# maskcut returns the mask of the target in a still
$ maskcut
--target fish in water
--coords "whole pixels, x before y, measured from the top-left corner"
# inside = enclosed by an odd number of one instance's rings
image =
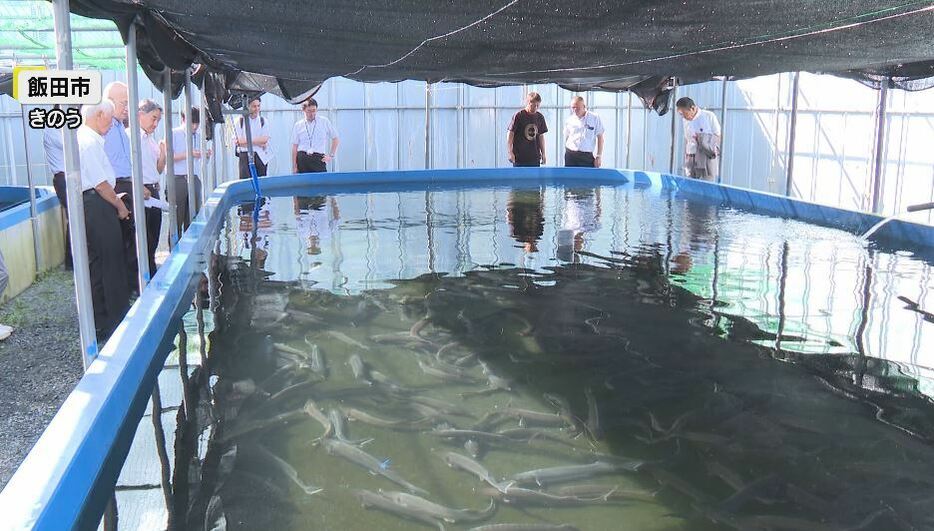
[[[328,454],[340,457],[367,470],[372,474],[382,476],[396,484],[401,486],[411,492],[423,495],[428,495],[428,492],[414,485],[407,481],[394,471],[390,469],[385,465],[385,461],[380,460],[355,446],[339,440],[333,439],[326,439],[323,443]]]
[[[285,475],[303,490],[307,495],[312,495],[322,491],[323,489],[306,483],[302,481],[294,467],[281,458],[277,456],[263,446],[258,445],[259,451]]]
[[[587,387],[585,390],[585,395],[588,406],[588,416],[586,424],[587,429],[590,435],[595,441],[602,440],[604,436],[599,414],[597,403],[591,388]]]
[[[519,484],[535,484],[539,486],[556,483],[560,483],[589,478],[597,475],[612,474],[627,471],[636,472],[646,463],[636,460],[626,463],[614,463],[602,461],[597,461],[591,464],[562,466],[532,470],[514,475],[511,479]]]
[[[373,385],[373,381],[370,377],[369,372],[364,361],[359,354],[352,354],[348,361],[355,379],[363,382],[369,385]]]
[[[316,343],[308,343],[311,349],[310,356],[310,366],[311,370],[322,377],[326,378],[328,374],[328,370],[325,357],[320,348]]]
[[[485,510],[452,509],[411,494],[400,492],[387,492],[380,490],[379,494],[396,503],[450,523],[471,522],[476,522],[488,519],[493,515],[496,509],[495,499],[491,498],[488,506]]]
[[[430,515],[414,509],[399,504],[377,493],[366,490],[360,489],[353,491],[354,495],[364,508],[374,508],[409,519],[420,522],[433,527],[437,527],[440,531],[444,531],[444,526],[442,521]]]
[[[346,437],[346,426],[343,415],[337,409],[330,409],[328,415],[328,420],[331,426],[333,426],[333,435],[339,440],[357,446],[362,446],[372,441],[372,438],[357,440],[352,440]]]
[[[370,351],[370,347],[364,344],[359,341],[354,339],[342,332],[334,330],[330,330],[326,333],[333,338],[345,343],[349,345],[360,349]]]
[[[490,472],[479,463],[466,456],[452,452],[446,452],[442,457],[446,464],[452,468],[462,470],[472,474],[496,489],[502,491],[506,484],[495,481]]]
[[[569,524],[521,523],[501,523],[497,524],[485,525],[471,528],[469,531],[579,531],[579,529]]]

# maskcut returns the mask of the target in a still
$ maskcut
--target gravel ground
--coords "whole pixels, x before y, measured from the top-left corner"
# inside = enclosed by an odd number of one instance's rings
[[[9,338],[0,342],[0,488],[5,485],[82,375],[80,345],[74,296],[72,272],[59,268],[46,273],[22,294],[0,306],[0,322],[14,326],[15,330]]]

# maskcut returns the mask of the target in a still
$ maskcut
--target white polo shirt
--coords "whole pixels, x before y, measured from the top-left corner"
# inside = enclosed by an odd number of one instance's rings
[[[82,191],[87,191],[106,181],[113,187],[116,181],[116,177],[104,147],[105,143],[104,138],[87,125],[81,125],[76,133],[79,151]]]
[[[63,133],[62,129],[46,128],[43,131],[43,143],[46,154],[46,158],[50,173],[54,174],[65,171],[63,149]]]
[[[159,184],[160,180],[160,174],[158,171],[157,166],[160,150],[159,146],[155,139],[155,135],[146,133],[142,129],[140,132],[141,138],[142,182],[147,185]]]
[[[296,145],[299,152],[318,153],[330,155],[330,144],[333,139],[338,137],[338,133],[336,129],[326,117],[317,115],[311,122],[304,118],[296,122],[293,128],[291,136],[291,144]]]
[[[587,111],[583,117],[578,117],[574,112],[567,118],[564,126],[565,146],[569,150],[595,153],[597,145],[597,136],[604,133],[604,127],[599,116],[589,111]]]
[[[693,120],[684,119],[685,150],[688,155],[693,155],[697,153],[697,148],[696,135],[700,133],[711,133],[718,136],[721,136],[721,126],[716,116],[713,112],[699,108],[697,113]]]
[[[173,150],[176,155],[187,154],[186,134],[188,126],[184,123],[173,129]],[[175,176],[187,177],[187,158],[173,161],[173,169]],[[198,150],[200,145],[199,138],[199,132],[193,132],[192,139],[193,150]],[[198,176],[200,165],[200,157],[193,157],[193,174]]]
[[[248,117],[251,131],[251,138],[256,138],[262,136],[269,136],[268,129],[268,121],[263,118],[258,114],[256,118]],[[268,164],[271,157],[271,153],[269,149],[269,141],[265,146],[261,147],[254,145],[254,153],[264,164]],[[243,116],[239,116],[234,119],[236,134],[238,141],[246,141],[245,121]],[[247,153],[247,146],[239,146],[235,149],[237,153]]]

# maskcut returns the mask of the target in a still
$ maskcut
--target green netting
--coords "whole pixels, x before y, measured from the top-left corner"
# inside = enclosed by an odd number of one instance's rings
[[[10,66],[14,63],[55,65],[55,37],[51,3],[44,1],[20,1],[0,0],[0,65]],[[125,47],[119,32],[113,22],[72,15],[71,20],[74,64],[78,67],[121,70],[125,68]]]

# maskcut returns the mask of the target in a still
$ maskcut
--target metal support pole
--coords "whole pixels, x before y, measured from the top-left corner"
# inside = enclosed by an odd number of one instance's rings
[[[678,80],[673,78],[671,79],[671,96],[672,104],[668,107],[671,111],[671,150],[668,157],[668,173],[675,173],[675,142],[676,122],[675,118],[678,114],[675,108],[674,102],[678,101]]]
[[[792,88],[792,93],[791,112],[789,128],[788,146],[787,151],[785,195],[786,197],[790,196],[793,188],[793,179],[795,151],[796,128],[798,108],[799,90],[800,72],[796,72],[793,79]]]
[[[193,111],[191,85],[191,68],[185,70],[184,89],[184,95],[186,135],[186,155],[188,202],[188,219],[184,221],[189,225],[197,214],[198,199],[196,195],[196,191],[194,175],[193,138],[193,132],[192,115]]]
[[[426,82],[425,103],[425,169],[429,169],[432,167],[431,146],[431,107],[432,103],[431,84],[430,82]]]
[[[879,213],[881,209],[881,197],[882,181],[884,174],[884,152],[886,131],[887,111],[886,113],[889,85],[889,79],[883,81],[879,96],[878,113],[873,178],[871,205],[871,211],[874,213]]]
[[[173,142],[172,117],[172,97],[171,70],[167,68],[164,72],[163,88],[164,112],[164,138],[167,156],[165,172],[165,195],[164,200],[169,204],[169,223],[168,234],[170,251],[174,247],[180,237],[177,231],[178,217],[176,198],[174,164],[174,158],[175,154]]]
[[[217,156],[219,151],[218,148],[218,124],[212,123],[212,134],[211,149],[212,153],[211,162],[211,183],[212,191],[217,188],[218,184]],[[221,131],[223,131],[223,127],[221,127]],[[220,146],[223,146],[222,142]]]
[[[136,253],[138,265],[138,281],[141,294],[150,278],[145,212],[143,192],[140,126],[138,112],[138,105],[139,97],[137,67],[137,36],[135,24],[131,23],[129,27],[126,49],[127,80],[129,103],[130,108],[128,113],[130,129],[131,177],[132,188],[133,220],[135,227]]]
[[[621,153],[621,145],[619,141],[620,121],[620,106],[619,101],[621,93],[616,93],[615,98],[615,116],[614,141],[614,167],[618,168],[620,167]]]
[[[42,250],[41,245],[42,239],[40,230],[34,179],[29,153],[29,146],[28,135],[29,129],[25,105],[21,105],[21,112],[23,127],[23,135],[29,196],[31,223],[33,234],[35,265],[36,277],[39,273],[42,265]]]
[[[222,182],[227,182],[229,177],[228,173],[229,165],[226,156],[228,148],[230,147],[227,143],[227,122],[225,118],[223,123],[220,124],[221,133],[221,146],[225,156],[224,157],[220,165],[221,177]],[[215,155],[215,164],[218,158]]]
[[[718,184],[722,182],[723,158],[723,149],[726,127],[727,98],[728,76],[724,76],[722,82],[721,105],[721,115],[720,119],[721,123],[720,148],[720,155],[718,159],[718,168],[717,179],[716,181]]]
[[[673,78],[672,96],[671,94],[672,104],[669,108],[671,112],[671,139],[670,150],[669,173],[674,173],[676,139],[676,119],[677,113],[674,104],[677,100],[677,80]]]
[[[255,156],[252,137],[251,124],[249,113],[249,104],[243,106],[242,113],[243,125],[247,144],[248,162],[250,167],[253,168],[255,163]],[[257,187],[255,190],[258,196],[260,191]],[[251,180],[253,180],[253,171],[251,168]],[[256,220],[254,218],[254,225],[256,224]],[[255,179],[254,181],[254,188],[255,186]]]
[[[98,351],[90,282],[85,220],[78,148],[75,130],[65,128],[63,132],[63,150],[66,180],[67,211],[70,230],[70,240],[73,258],[73,268],[75,284],[77,313],[82,351],[82,360],[85,371],[97,355]],[[53,0],[53,12],[56,42],[56,63],[60,69],[73,69],[70,27],[70,13],[69,0]]]
[[[209,122],[207,115],[206,102],[202,85],[200,101],[200,112],[201,122],[200,149],[201,153],[200,162],[200,175],[202,182],[202,192],[200,198],[200,204],[204,205],[207,197],[214,188],[208,175],[207,155],[207,137],[206,132]]]
[[[626,149],[626,164],[625,166],[627,169],[631,168],[631,151],[632,129],[632,93],[627,91],[627,126]]]

